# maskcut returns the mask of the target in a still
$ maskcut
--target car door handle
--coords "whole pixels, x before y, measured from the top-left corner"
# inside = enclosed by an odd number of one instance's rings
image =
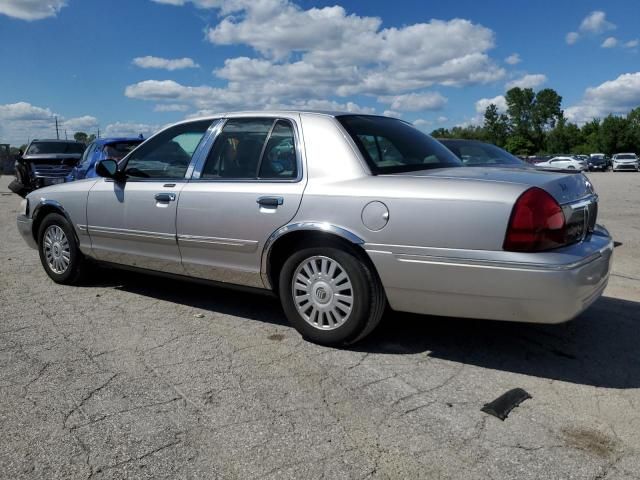
[[[162,203],[166,203],[177,200],[176,199],[176,195],[173,193],[157,193],[155,196],[155,200]]]
[[[264,197],[258,197],[257,202],[260,206],[269,207],[273,207],[277,208],[278,206],[282,205],[284,200],[283,197],[262,196]]]

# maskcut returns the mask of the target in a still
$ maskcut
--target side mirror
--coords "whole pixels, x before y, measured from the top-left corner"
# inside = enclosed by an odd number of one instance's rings
[[[113,159],[106,159],[99,161],[96,165],[95,170],[98,175],[105,178],[110,178],[116,180],[121,180],[122,176],[119,171],[117,162]]]

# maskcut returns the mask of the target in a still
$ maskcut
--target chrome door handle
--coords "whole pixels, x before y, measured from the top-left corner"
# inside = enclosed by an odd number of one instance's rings
[[[269,207],[273,207],[277,208],[278,206],[282,205],[284,200],[283,197],[268,196],[258,197],[257,202],[260,206]]]
[[[159,193],[155,195],[155,200],[162,203],[166,203],[177,200],[176,199],[176,194],[172,193]]]

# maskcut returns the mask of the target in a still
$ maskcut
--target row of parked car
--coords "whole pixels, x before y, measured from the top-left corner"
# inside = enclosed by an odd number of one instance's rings
[[[574,169],[582,171],[640,171],[640,165],[638,157],[635,153],[622,153],[616,154],[610,157],[602,153],[596,153],[589,155],[571,155],[567,154],[529,158],[526,160],[538,167],[554,167],[566,169]]]

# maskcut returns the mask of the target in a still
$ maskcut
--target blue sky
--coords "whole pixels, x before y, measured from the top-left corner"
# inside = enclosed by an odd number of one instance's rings
[[[188,117],[229,110],[291,107],[384,113],[412,121],[425,130],[480,121],[480,114],[491,101],[504,109],[503,93],[511,85],[555,88],[563,97],[566,116],[578,122],[612,113],[621,114],[640,104],[640,2],[619,0],[598,1],[426,1],[202,0],[0,0],[0,142],[23,143],[29,138],[55,135],[52,117],[57,114],[68,133],[80,130],[110,135],[148,133],[164,125]]]

